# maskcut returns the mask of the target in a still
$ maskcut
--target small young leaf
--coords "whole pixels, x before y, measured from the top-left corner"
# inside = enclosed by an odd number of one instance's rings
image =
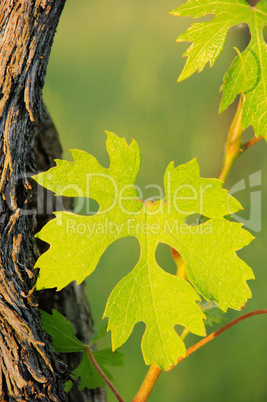
[[[123,357],[124,355],[120,352],[119,351],[113,352],[111,348],[107,348],[94,352],[93,353],[93,354],[98,364],[103,370],[104,365],[111,366],[121,367],[125,365],[124,364]],[[110,374],[109,378],[112,379],[112,377]]]
[[[97,388],[103,385],[103,379],[96,369],[88,355],[84,350],[81,362],[74,371],[75,378],[80,379],[79,390],[86,388],[90,389]],[[105,365],[116,366],[123,366],[123,355],[117,351],[112,353],[111,347],[97,352],[93,352],[94,357],[100,367],[108,378],[111,380],[113,379],[111,374],[105,367]]]
[[[101,324],[95,331],[90,342],[90,345],[97,341],[98,340],[106,335],[107,335],[108,319],[104,319]]]
[[[205,314],[206,315],[205,324],[207,326],[213,326],[214,323],[218,324],[225,320],[225,313],[221,310],[212,302],[204,302],[199,304],[201,309]]]
[[[82,357],[82,359],[80,363],[76,368],[73,373],[75,377],[75,378],[79,379],[80,382],[77,389],[82,390],[85,388],[92,389],[100,387],[103,385],[103,379],[102,377],[96,369],[86,351],[84,351]],[[68,392],[71,388],[72,387],[68,387]]]
[[[66,353],[81,352],[83,353],[81,362],[74,371],[75,377],[80,379],[79,389],[83,389],[86,387],[90,389],[99,387],[103,385],[103,379],[94,366],[86,350],[87,345],[78,340],[73,331],[72,325],[65,317],[55,310],[54,309],[51,315],[41,310],[41,316],[43,327],[48,334],[52,337],[52,346],[57,353]],[[98,364],[107,376],[112,379],[111,375],[104,365],[113,366],[123,366],[123,355],[120,351],[112,352],[111,347],[100,351],[92,352]],[[102,324],[90,343],[91,344],[98,339],[105,335],[107,326],[107,319]],[[66,385],[65,390],[67,393],[71,389],[73,384],[70,380]]]
[[[211,21],[193,24],[185,33],[179,36],[177,42],[193,42],[184,55],[188,58],[178,81],[182,81],[197,71],[201,72],[208,61],[211,67],[223,49],[227,33],[230,27],[244,23],[249,26],[251,37],[250,43],[242,54],[242,60],[238,55],[224,78],[224,83],[220,90],[224,91],[220,108],[220,112],[226,109],[234,100],[239,93],[246,93],[242,122],[243,129],[246,129],[249,125],[253,126],[256,136],[263,135],[267,140],[267,45],[263,36],[263,30],[267,23],[267,5],[266,0],[259,1],[256,6],[252,7],[244,0],[222,0],[213,2],[209,0],[189,0],[170,13],[177,16],[189,16],[196,18],[208,15],[216,15]]]
[[[82,342],[78,340],[73,331],[71,323],[62,315],[57,311],[53,310],[51,315],[41,310],[41,318],[44,330],[52,337],[52,345],[54,349],[57,353],[67,353],[83,351],[85,346]]]
[[[179,356],[185,356],[186,350],[182,341],[174,329],[174,325],[182,325],[197,335],[206,335],[203,320],[205,316],[196,302],[200,299],[197,291],[208,300],[213,300],[224,312],[229,308],[241,309],[251,295],[246,280],[254,278],[252,270],[236,255],[236,251],[250,243],[253,238],[239,223],[230,222],[223,217],[240,209],[241,205],[222,188],[222,182],[216,179],[204,179],[200,177],[198,164],[195,160],[177,167],[172,163],[167,167],[164,179],[165,198],[156,202],[140,200],[134,184],[140,163],[140,154],[138,146],[134,140],[129,147],[125,141],[112,133],[108,133],[107,147],[110,157],[110,169],[104,169],[92,156],[80,151],[73,152],[75,162],[57,162],[57,166],[49,171],[35,176],[36,181],[52,190],[58,195],[64,194],[61,181],[67,189],[67,195],[81,194],[77,189],[78,184],[84,196],[93,197],[100,205],[99,211],[93,216],[82,216],[67,212],[55,213],[56,219],[50,221],[36,236],[50,244],[50,249],[39,258],[36,265],[41,270],[37,283],[37,289],[53,287],[62,288],[72,281],[82,282],[95,268],[101,256],[109,245],[118,239],[129,236],[136,236],[140,244],[140,258],[135,268],[115,287],[108,300],[104,316],[110,318],[108,327],[112,332],[112,342],[113,350],[122,345],[130,335],[135,324],[140,321],[145,321],[146,327],[142,342],[142,350],[146,364],[155,363],[165,371],[175,365]],[[193,287],[183,279],[165,272],[158,265],[155,258],[156,249],[159,243],[164,243],[177,250],[185,262],[188,278]],[[208,219],[195,226],[188,225],[186,219],[195,214],[202,214]]]

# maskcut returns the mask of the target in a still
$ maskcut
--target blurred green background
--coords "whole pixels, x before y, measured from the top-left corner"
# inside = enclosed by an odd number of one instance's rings
[[[146,198],[154,195],[145,186],[149,184],[162,185],[165,168],[170,161],[174,160],[176,165],[186,162],[196,157],[200,165],[202,177],[217,177],[222,159],[225,139],[236,105],[219,116],[218,111],[220,99],[219,89],[223,75],[235,56],[234,45],[243,51],[248,40],[248,33],[245,28],[231,29],[227,37],[225,50],[211,69],[207,66],[201,74],[196,74],[180,84],[175,83],[185,61],[182,56],[187,44],[176,44],[175,39],[189,26],[190,20],[167,15],[169,11],[181,4],[178,0],[129,0],[125,1],[67,0],[58,28],[49,65],[44,93],[45,101],[59,132],[64,149],[64,157],[70,159],[69,148],[82,149],[96,156],[101,163],[108,167],[108,158],[105,150],[106,130],[112,131],[130,142],[133,137],[141,148],[142,164],[137,183],[143,191]],[[163,373],[149,399],[155,402],[200,402],[204,401],[231,402],[259,402],[267,400],[267,316],[258,316],[245,321],[225,333],[180,364],[169,373]],[[262,141],[243,155],[237,160],[224,186],[229,189],[244,178],[246,189],[234,194],[246,209],[239,214],[248,219],[250,215],[250,191],[262,191],[262,211],[256,206],[257,212],[261,214],[262,230],[258,233],[252,232],[257,238],[251,245],[239,253],[254,270],[257,281],[249,282],[253,293],[253,299],[249,300],[243,312],[267,307],[266,233],[267,169],[266,144]],[[133,268],[138,259],[139,248],[136,239],[128,238],[115,243],[105,252],[96,270],[87,281],[88,294],[96,327],[100,324],[106,301],[114,285]],[[125,367],[112,370],[115,385],[126,401],[130,401],[135,394],[148,368],[144,364],[140,349],[140,342],[145,325],[141,323],[136,326],[130,339],[121,349],[125,356]],[[168,247],[160,247],[157,254],[158,261],[168,272],[174,272],[174,265]],[[260,169],[262,173],[262,186],[249,189],[249,176]],[[199,339],[191,335],[185,342],[190,345]],[[229,320],[238,316],[239,312],[231,311],[228,315]],[[108,336],[98,347],[106,346],[110,341]],[[109,402],[117,400],[107,389]],[[250,128],[244,138],[253,136]]]

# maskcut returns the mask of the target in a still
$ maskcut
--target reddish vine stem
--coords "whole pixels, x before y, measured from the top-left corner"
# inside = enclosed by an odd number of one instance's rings
[[[254,137],[241,146],[240,151],[240,153],[242,153],[257,143],[264,138],[261,134],[259,137]]]
[[[124,401],[116,389],[99,366],[95,359],[91,350],[89,346],[87,346],[86,349],[86,351],[88,355],[96,369],[102,377],[114,394],[118,400],[120,402],[124,402]]]
[[[197,350],[228,329],[232,327],[238,323],[250,317],[257,315],[263,314],[267,314],[267,309],[259,309],[261,310],[256,310],[249,313],[243,315],[233,320],[225,325],[219,329],[215,331],[197,343],[188,349],[187,352],[186,357],[182,358],[178,358],[178,363],[185,359],[186,358]]]
[[[256,310],[239,317],[228,323],[218,330],[212,333],[188,349],[185,357],[178,358],[177,364],[184,360],[190,355],[203,346],[219,335],[235,325],[240,322],[250,317],[257,315],[263,314],[267,314],[267,309],[262,309],[260,310]],[[148,371],[143,383],[140,388],[136,396],[132,402],[143,402],[147,401],[147,399],[157,380],[162,370],[154,364],[152,364]]]

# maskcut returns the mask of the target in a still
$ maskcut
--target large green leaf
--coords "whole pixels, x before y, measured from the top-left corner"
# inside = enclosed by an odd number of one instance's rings
[[[255,7],[251,7],[245,0],[222,0],[218,1],[200,0],[189,0],[184,4],[170,13],[179,16],[189,16],[196,18],[212,14],[216,16],[210,21],[193,24],[186,32],[178,37],[177,42],[189,41],[193,42],[184,55],[188,57],[185,66],[178,80],[181,81],[187,78],[197,71],[202,71],[208,61],[211,67],[223,49],[227,33],[230,27],[244,23],[249,25],[251,36],[250,43],[241,56],[237,56],[224,78],[224,83],[221,89],[224,91],[219,111],[225,110],[234,100],[239,93],[246,94],[242,121],[242,125],[245,130],[251,124],[255,131],[256,136],[263,135],[267,140],[267,46],[263,36],[263,29],[267,24],[267,0],[262,0]]]
[[[112,332],[113,350],[122,345],[130,335],[135,324],[140,321],[145,322],[146,328],[142,342],[142,350],[146,364],[154,362],[163,369],[168,369],[176,363],[178,356],[185,356],[186,350],[182,341],[174,329],[175,325],[182,325],[195,334],[204,336],[205,332],[203,321],[205,316],[196,302],[200,299],[196,290],[208,300],[213,300],[224,312],[229,308],[241,309],[251,294],[245,280],[254,278],[251,269],[236,255],[236,251],[250,243],[252,236],[242,228],[240,224],[228,221],[223,217],[235,212],[241,208],[240,204],[222,188],[222,182],[216,179],[204,179],[200,177],[198,163],[194,160],[184,165],[176,167],[172,163],[167,167],[164,179],[165,195],[164,199],[154,202],[139,199],[134,183],[140,164],[140,155],[138,145],[134,141],[128,146],[125,140],[112,133],[108,133],[107,148],[110,158],[110,168],[104,170],[92,156],[80,151],[73,151],[74,162],[57,162],[57,166],[48,172],[35,176],[35,180],[59,195],[80,196],[89,196],[95,199],[100,205],[99,211],[93,216],[82,216],[67,212],[56,212],[56,218],[48,223],[37,236],[50,244],[50,249],[40,257],[36,265],[41,270],[37,283],[37,289],[53,287],[61,289],[75,279],[79,283],[94,270],[102,254],[111,243],[125,236],[136,236],[140,244],[140,258],[135,268],[115,287],[108,301],[104,315],[109,318],[109,328]],[[164,243],[176,249],[185,261],[188,277],[193,287],[187,281],[165,272],[156,262],[155,254],[158,243]],[[196,226],[190,226],[186,219],[195,213],[203,215],[209,219]],[[75,192],[71,186],[75,182]]]

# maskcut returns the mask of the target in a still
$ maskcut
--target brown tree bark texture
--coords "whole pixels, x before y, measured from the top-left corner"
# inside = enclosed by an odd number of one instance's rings
[[[66,396],[63,390],[64,383],[69,377],[68,370],[51,348],[46,334],[41,327],[40,317],[33,289],[36,277],[34,266],[38,253],[33,234],[36,227],[36,202],[29,174],[35,173],[34,144],[36,152],[38,167],[48,167],[52,162],[53,153],[61,153],[57,135],[42,100],[42,90],[48,61],[55,32],[64,5],[66,0],[1,0],[0,5],[0,172],[0,347],[0,401],[65,401]],[[95,399],[84,397],[68,400],[92,401],[104,401],[103,393],[97,391]],[[66,291],[69,298],[74,292],[73,287]],[[54,299],[62,306],[62,296],[58,296]],[[76,290],[76,301],[82,296]],[[66,310],[71,298],[62,307]],[[89,317],[86,322],[91,325]]]

